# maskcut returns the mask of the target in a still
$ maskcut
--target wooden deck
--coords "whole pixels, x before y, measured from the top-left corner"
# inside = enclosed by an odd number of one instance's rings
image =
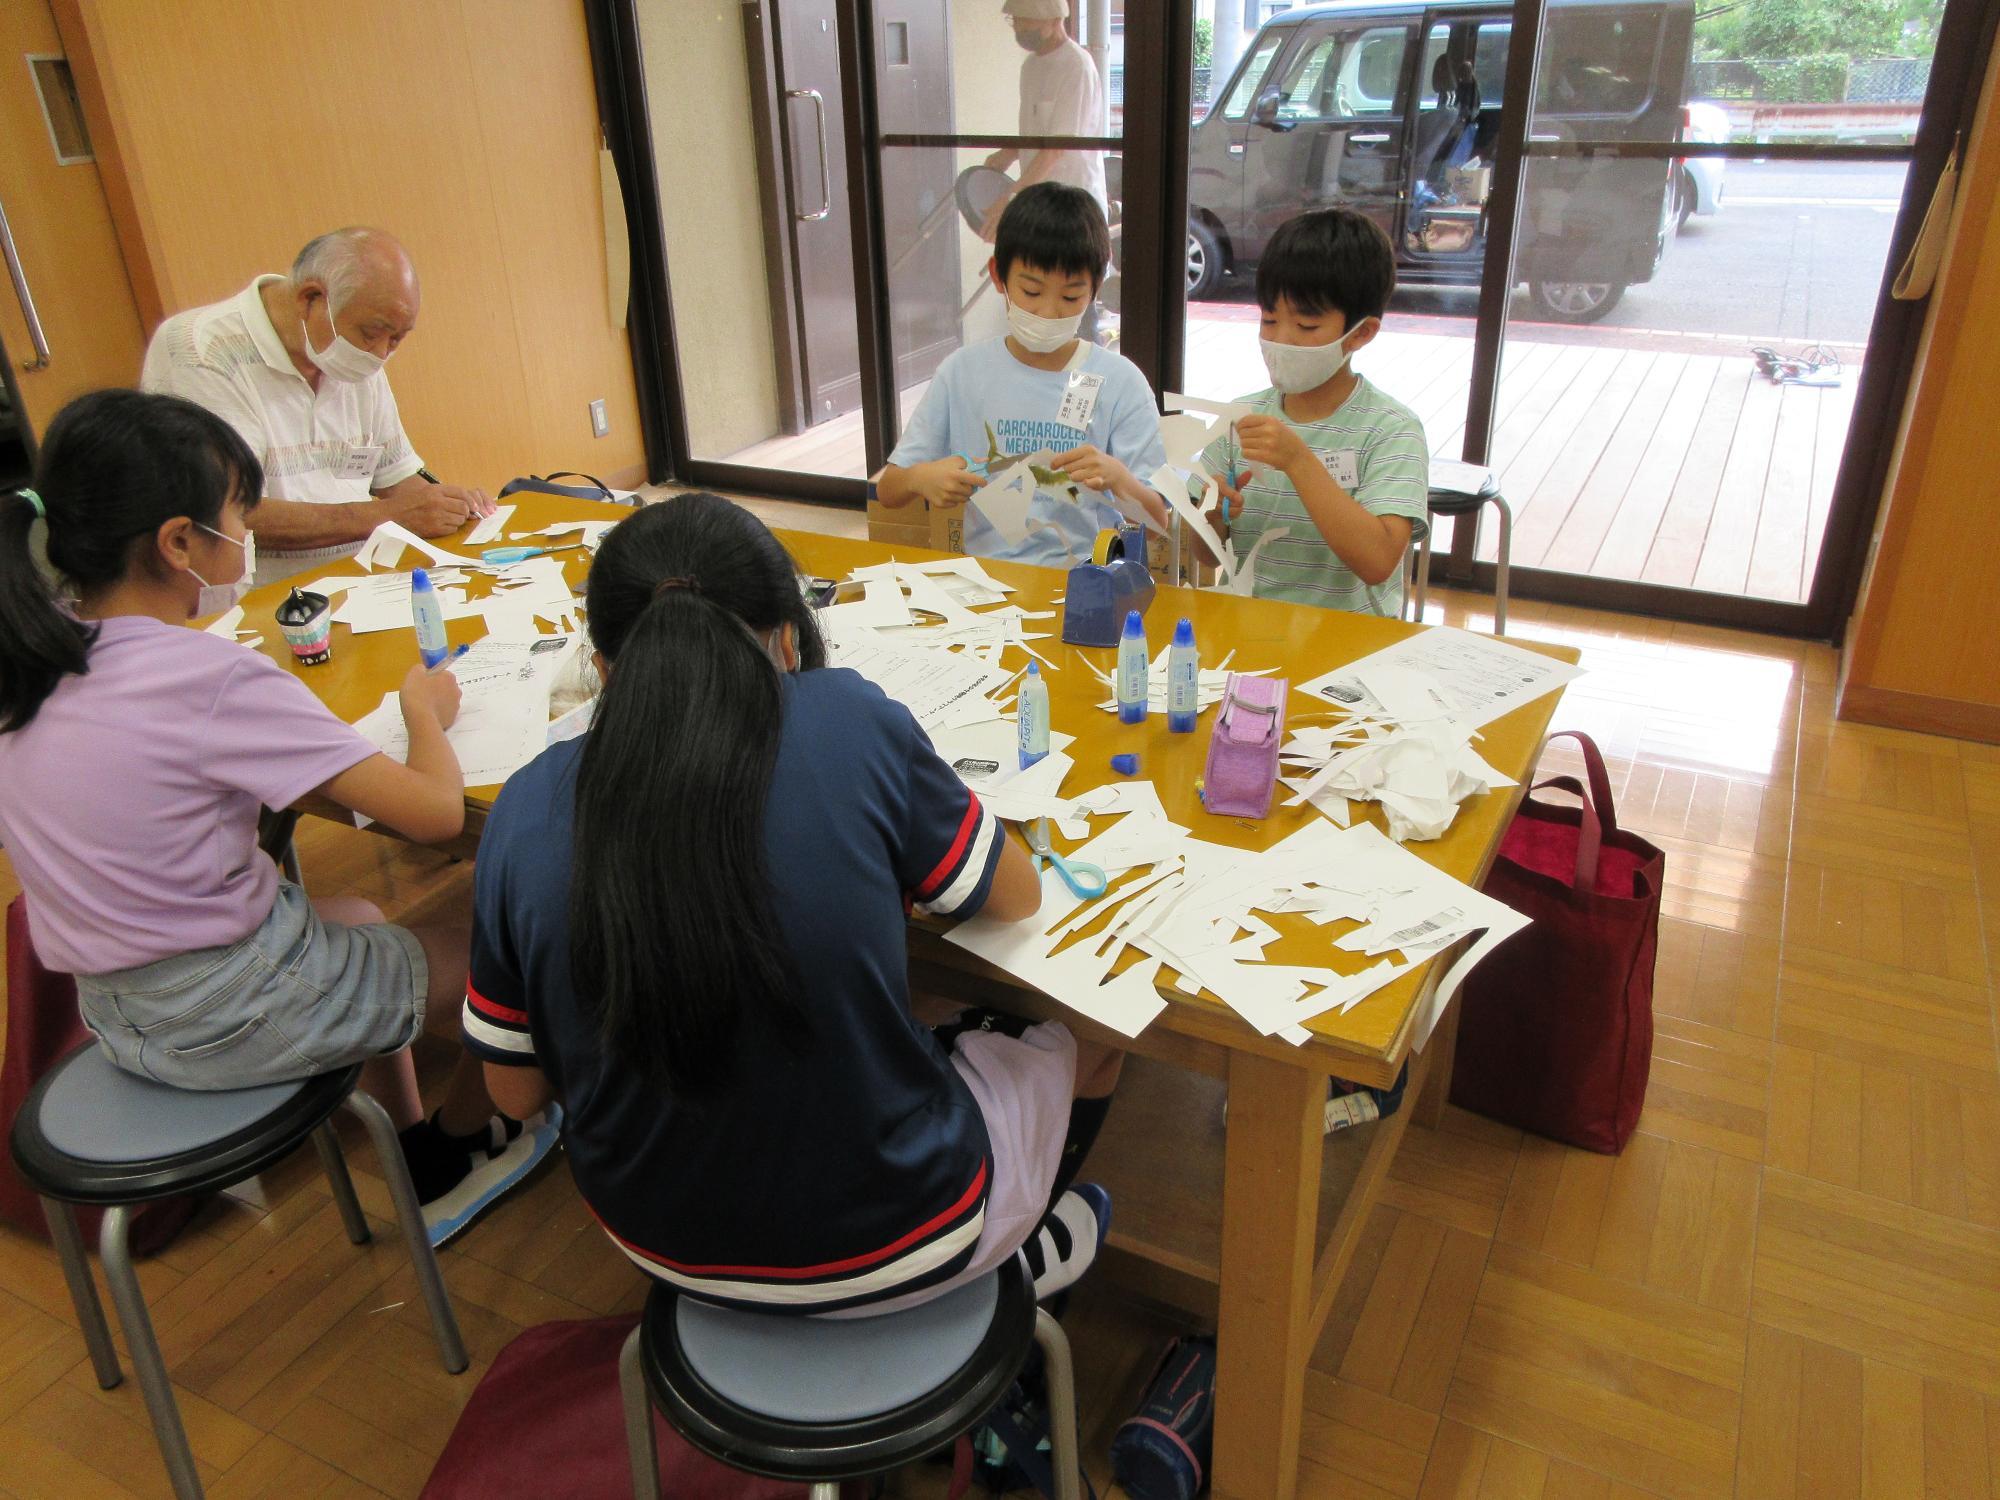
[[[1515,519],[1514,564],[1785,601],[1803,601],[1816,563],[1859,375],[1859,358],[1849,359],[1839,388],[1778,387],[1757,376],[1747,349],[1715,354],[1713,339],[1688,348],[1669,336],[1638,336],[1619,343],[1613,330],[1532,330],[1510,337],[1504,356],[1493,452]],[[1395,330],[1393,325],[1356,359],[1359,370],[1417,412],[1437,457],[1460,454],[1472,356],[1470,334]],[[1226,399],[1265,384],[1250,309],[1232,309],[1233,318],[1189,318],[1187,393]],[[859,412],[793,437],[776,437],[730,456],[731,462],[863,478]],[[1488,527],[1481,553],[1490,559],[1494,540]],[[902,393],[906,412],[922,392]]]

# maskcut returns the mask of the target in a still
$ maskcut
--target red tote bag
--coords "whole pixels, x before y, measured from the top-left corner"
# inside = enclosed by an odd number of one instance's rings
[[[1665,855],[1645,839],[1619,828],[1603,758],[1588,735],[1573,730],[1549,738],[1573,738],[1582,746],[1589,790],[1568,776],[1533,784],[1505,835],[1484,891],[1532,919],[1533,923],[1496,949],[1464,982],[1451,1101],[1464,1108],[1572,1145],[1603,1153],[1618,1153],[1634,1130],[1643,1106],[1652,1049],[1652,995]],[[1581,798],[1577,808],[1540,801],[1533,792],[1558,788]]]
[[[16,1115],[36,1082],[60,1060],[92,1038],[80,1015],[73,978],[44,968],[31,943],[25,896],[17,896],[7,909],[6,1022],[4,1056],[0,1056],[0,1139],[11,1132]],[[130,1243],[133,1254],[143,1257],[162,1251],[192,1218],[201,1200],[185,1196],[159,1200],[139,1207],[131,1218]],[[10,1152],[0,1151],[0,1222],[47,1240],[47,1223],[38,1195],[15,1169]],[[86,1243],[94,1248],[103,1210],[81,1206],[73,1210]]]

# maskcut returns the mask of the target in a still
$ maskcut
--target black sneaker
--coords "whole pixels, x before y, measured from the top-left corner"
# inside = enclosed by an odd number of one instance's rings
[[[488,1123],[486,1138],[458,1139],[453,1143],[465,1149],[464,1168],[448,1186],[433,1184],[421,1207],[432,1246],[439,1248],[470,1225],[480,1215],[528,1177],[558,1144],[562,1119],[561,1105],[552,1100],[543,1110],[523,1121],[496,1114]]]

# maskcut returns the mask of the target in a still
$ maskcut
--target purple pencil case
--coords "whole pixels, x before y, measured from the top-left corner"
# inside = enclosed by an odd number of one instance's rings
[[[1284,678],[1243,676],[1231,673],[1212,733],[1204,774],[1203,799],[1207,812],[1223,816],[1261,818],[1269,812],[1279,767],[1279,753],[1285,730],[1288,681]]]

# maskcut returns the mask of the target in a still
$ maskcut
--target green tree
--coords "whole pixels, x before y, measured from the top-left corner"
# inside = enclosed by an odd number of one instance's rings
[[[1834,53],[1863,57],[1893,55],[1902,50],[1906,0],[1746,0],[1736,14],[1733,41],[1736,56],[1775,59]]]
[[[1193,66],[1197,69],[1205,69],[1211,67],[1212,57],[1213,29],[1212,19],[1200,18],[1194,22],[1193,41]]]

